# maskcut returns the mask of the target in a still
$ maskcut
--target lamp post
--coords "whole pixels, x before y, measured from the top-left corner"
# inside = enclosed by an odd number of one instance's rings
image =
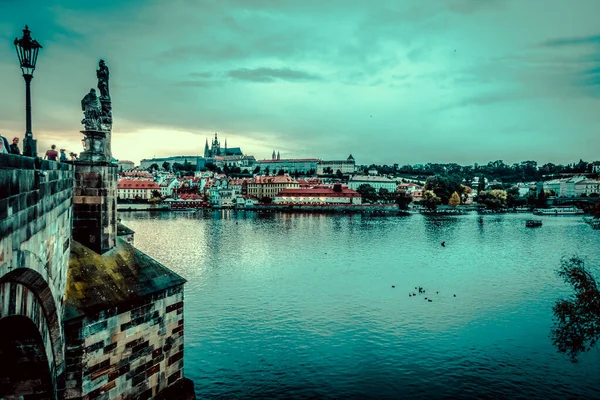
[[[23,37],[20,39],[15,39],[14,43],[19,60],[20,65],[26,85],[26,128],[25,137],[23,143],[23,155],[33,157],[37,157],[36,140],[34,140],[31,125],[31,109],[30,86],[37,59],[39,49],[43,47],[37,41],[32,39],[30,30],[26,26],[23,32]]]

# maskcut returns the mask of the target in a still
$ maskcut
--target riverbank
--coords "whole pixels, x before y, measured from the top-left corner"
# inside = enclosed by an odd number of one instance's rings
[[[404,214],[402,215],[409,214],[409,212],[399,210],[398,206],[393,204],[369,205],[362,204],[364,205],[257,205],[247,210],[274,212],[285,212],[336,213],[352,213],[375,214]]]
[[[145,204],[121,204],[117,203],[117,211],[171,211],[171,207],[167,204],[153,204],[149,203]]]

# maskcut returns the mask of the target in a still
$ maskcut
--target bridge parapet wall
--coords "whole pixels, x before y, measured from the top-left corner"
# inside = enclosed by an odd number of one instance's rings
[[[68,164],[0,153],[0,282],[4,288],[24,286],[32,293],[27,296],[19,295],[20,290],[8,290],[2,294],[2,307],[0,307],[0,319],[15,314],[36,314],[32,310],[37,307],[46,320],[44,324],[35,324],[47,326],[48,332],[41,332],[45,343],[47,354],[51,348],[50,370],[55,373],[54,379],[62,380],[64,376],[63,298],[65,293],[71,242],[73,187],[74,172],[72,166]]]

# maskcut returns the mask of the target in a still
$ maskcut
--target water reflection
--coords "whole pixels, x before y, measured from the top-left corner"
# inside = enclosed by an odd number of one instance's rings
[[[600,352],[585,353],[577,365],[557,353],[549,337],[555,300],[570,292],[556,277],[555,270],[562,256],[577,250],[583,256],[600,260],[600,231],[593,231],[578,218],[543,218],[543,228],[535,230],[524,228],[525,215],[486,216],[483,225],[476,214],[440,218],[423,216],[389,217],[208,211],[199,213],[160,213],[152,217],[144,213],[122,213],[123,222],[136,232],[136,245],[188,279],[186,290],[186,374],[195,381],[198,398],[273,398],[524,397],[564,398],[575,397],[600,398],[597,382],[600,371]],[[424,286],[428,292],[425,296],[408,297],[414,286]],[[429,303],[422,298],[439,291]]]
[[[594,347],[600,338],[600,293],[596,279],[585,265],[585,261],[578,257],[563,258],[561,267],[558,271],[558,275],[573,288],[574,294],[567,299],[561,299],[556,302],[553,309],[556,318],[552,333],[552,339],[559,352],[566,354],[573,362],[577,362],[582,353],[589,351]]]

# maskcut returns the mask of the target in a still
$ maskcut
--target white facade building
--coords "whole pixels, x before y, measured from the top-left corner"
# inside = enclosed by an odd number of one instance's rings
[[[377,191],[382,188],[389,190],[391,192],[396,192],[396,181],[382,176],[374,176],[356,175],[349,180],[348,184],[348,188],[355,190],[363,184],[367,184],[376,189]]]
[[[576,177],[555,179],[543,182],[543,189],[553,191],[557,197],[576,197],[576,184],[587,179],[584,177],[578,176]]]
[[[318,159],[272,159],[270,160],[257,160],[255,166],[260,166],[260,173],[264,173],[268,167],[270,175],[277,174],[281,169],[286,173],[294,173],[296,172],[304,174],[315,174],[317,171]]]
[[[346,160],[326,161],[322,160],[318,161],[317,168],[317,175],[336,174],[338,170],[345,175],[354,174],[355,170],[355,160],[351,154]]]
[[[117,194],[120,199],[151,199],[154,191],[160,192],[160,186],[155,183],[155,182],[143,180],[131,180],[125,179],[118,182],[117,187]]]
[[[173,190],[181,188],[180,187],[180,183],[178,179],[173,177],[165,179],[160,183],[160,190],[161,196],[168,197],[172,197],[173,193]]]
[[[596,180],[591,180],[581,180],[575,184],[575,192],[577,197],[584,195],[588,196],[591,194],[600,194],[600,181]]]

